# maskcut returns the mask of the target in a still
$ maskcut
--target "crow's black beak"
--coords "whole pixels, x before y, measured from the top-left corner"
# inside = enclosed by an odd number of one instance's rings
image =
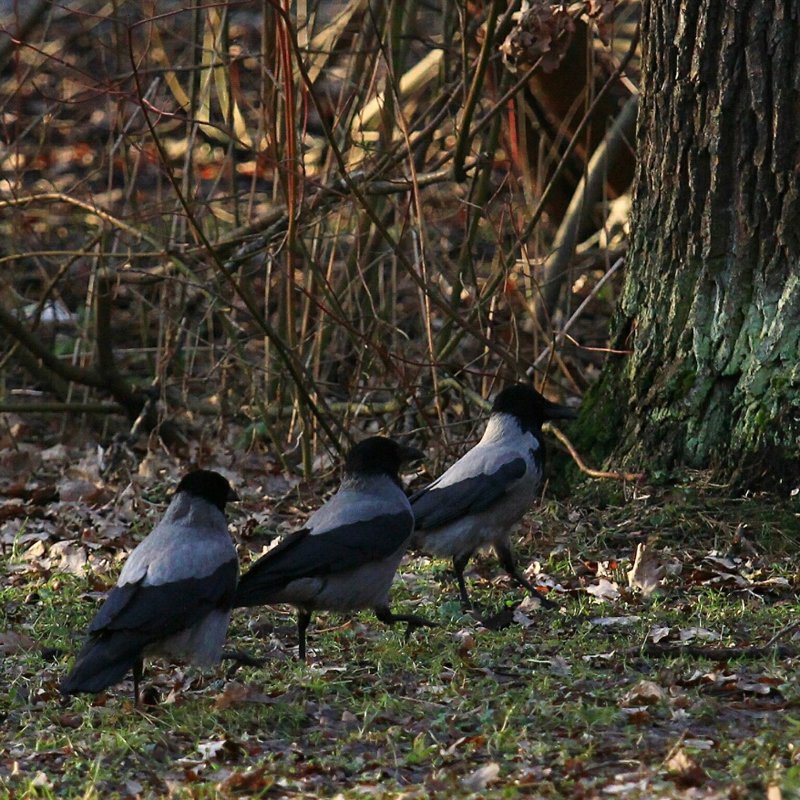
[[[425,456],[424,452],[416,448],[407,446],[402,446],[401,455],[401,463],[404,465],[408,465],[413,466],[420,462],[425,460]]]
[[[577,410],[570,407],[558,404],[545,400],[543,411],[543,416],[544,420],[571,419],[577,418],[578,414]]]
[[[228,493],[226,497],[226,502],[234,502],[240,500],[238,493],[230,486]]]

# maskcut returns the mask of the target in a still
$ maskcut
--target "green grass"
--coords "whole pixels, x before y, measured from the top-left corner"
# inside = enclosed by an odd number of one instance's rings
[[[532,623],[489,630],[459,609],[454,581],[444,561],[409,558],[394,589],[393,606],[426,615],[441,625],[404,641],[402,625],[389,630],[367,612],[348,619],[319,613],[309,629],[310,666],[297,663],[294,613],[284,608],[235,613],[230,643],[268,657],[265,668],[240,668],[231,679],[259,696],[223,709],[214,705],[227,683],[224,666],[204,673],[161,663],[151,663],[145,680],[159,692],[162,703],[135,710],[128,682],[112,688],[105,699],[79,697],[61,706],[56,689],[95,606],[81,595],[89,589],[88,578],[21,571],[18,552],[5,558],[0,630],[23,633],[64,653],[49,662],[37,650],[5,656],[0,694],[3,745],[0,784],[10,797],[113,797],[139,794],[197,798],[226,796],[385,797],[682,797],[690,786],[701,797],[763,797],[770,781],[782,787],[784,797],[800,797],[800,688],[795,659],[774,657],[717,663],[683,654],[652,658],[637,652],[653,626],[712,630],[720,647],[762,643],[799,616],[793,532],[794,511],[765,501],[730,501],[688,487],[635,500],[570,505],[548,502],[541,508],[534,536],[522,525],[518,549],[522,563],[535,559],[561,587],[562,612],[529,612]],[[655,597],[647,601],[626,589],[624,579],[637,542],[647,540],[678,566]],[[525,597],[502,577],[493,556],[479,557],[467,580],[483,615],[493,614]],[[743,588],[702,578],[703,558],[711,551],[743,557],[739,572],[752,582]],[[622,587],[619,600],[600,603],[583,590],[596,581],[597,563]],[[624,697],[645,679],[660,686],[664,695],[647,707],[626,708]],[[601,626],[592,622],[599,617],[639,617],[630,625]],[[493,765],[497,776],[484,786],[475,771]],[[693,767],[683,772],[674,766],[676,751]],[[766,584],[767,578],[786,578],[789,585]],[[747,545],[742,544],[742,521],[747,521]]]

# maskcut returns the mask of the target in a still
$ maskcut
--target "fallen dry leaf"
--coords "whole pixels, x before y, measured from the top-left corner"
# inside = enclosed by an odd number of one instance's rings
[[[589,620],[590,624],[594,626],[607,627],[612,627],[617,626],[621,627],[633,625],[639,622],[641,617],[634,615],[629,616],[599,617]]]
[[[690,642],[694,640],[713,641],[720,640],[722,636],[712,631],[704,628],[694,627],[680,629],[679,636],[681,642]]]
[[[498,778],[500,771],[500,765],[496,762],[491,762],[479,768],[463,779],[462,784],[467,791],[477,792],[484,790],[487,786]]]
[[[533,6],[524,5],[520,11],[512,15],[515,25],[499,48],[503,56],[503,62],[511,72],[521,71],[528,68],[537,61],[543,72],[551,72],[557,68],[566,51],[576,24],[564,8],[546,3],[540,3]]]
[[[38,470],[42,461],[42,455],[34,446],[20,446],[0,450],[0,477],[5,478],[15,479],[25,475],[30,475]]]
[[[732,560],[707,557],[700,566],[692,570],[686,577],[686,581],[691,584],[723,586],[742,589],[750,586],[750,581],[739,573]]]
[[[333,665],[310,664],[308,669],[319,675],[323,675],[331,673],[343,673],[347,671],[347,668],[343,666]]]
[[[648,707],[646,706],[639,706],[637,707],[622,707],[621,710],[627,722],[635,725],[642,726],[648,725],[652,722],[653,718]]]
[[[214,704],[216,708],[220,710],[248,703],[257,703],[268,704],[274,702],[274,699],[254,688],[232,680],[225,685],[222,692],[215,697]]]
[[[13,631],[0,632],[0,654],[5,656],[28,651],[34,648],[36,644],[32,638],[24,634]]]
[[[737,573],[741,567],[745,565],[744,559],[736,557],[738,558],[721,557],[713,554],[709,554],[702,560],[705,562],[715,567],[721,571],[725,571],[733,573]]]
[[[52,789],[52,784],[46,773],[39,770],[30,783],[30,786],[39,789]]]
[[[531,627],[535,622],[530,615],[537,615],[541,613],[543,609],[542,601],[532,596],[526,596],[518,606],[513,610],[513,621],[525,628]]]
[[[716,671],[704,672],[696,670],[687,678],[678,682],[683,686],[693,686],[700,685],[706,687],[709,692],[726,696],[765,696],[780,697],[783,679],[767,675],[746,675],[738,673]]]
[[[624,696],[621,702],[622,707],[638,707],[656,705],[666,698],[666,692],[662,687],[652,681],[646,680],[642,680],[630,689]]]
[[[42,558],[46,552],[46,548],[43,541],[36,541],[33,545],[26,550],[22,555],[22,559],[26,561],[34,561]]]
[[[670,636],[671,628],[668,626],[662,626],[654,625],[650,630],[648,634],[648,638],[655,643],[657,643]]]
[[[690,738],[686,738],[684,741],[684,745],[695,749],[708,750],[714,746],[714,741],[710,739]]]
[[[513,612],[513,622],[520,625],[524,628],[530,627],[534,625],[534,621],[528,616],[524,613],[517,607]]]
[[[618,586],[615,582],[611,582],[605,578],[599,578],[597,585],[586,586],[585,591],[599,600],[616,600],[620,597]]]
[[[60,443],[49,448],[42,450],[40,454],[41,460],[48,463],[59,462],[67,462],[70,458],[68,451],[64,444]]]
[[[778,693],[776,688],[769,680],[763,677],[754,681],[743,678],[739,678],[736,682],[735,687],[737,690],[747,694],[753,694],[765,696],[775,693]]]
[[[617,657],[616,651],[613,651],[606,653],[588,654],[581,656],[581,660],[588,663],[595,660],[606,661],[611,661]]]
[[[708,777],[707,773],[680,747],[668,760],[665,765],[668,773],[679,787],[683,788],[696,787],[700,786],[707,781]]]
[[[63,502],[78,502],[97,503],[107,496],[103,487],[96,484],[95,482],[81,478],[76,479],[67,479],[60,482],[57,486],[60,500]]]
[[[627,573],[628,585],[633,589],[638,589],[644,597],[649,597],[657,589],[664,574],[664,568],[654,550],[643,543],[638,543],[633,566]]]
[[[647,791],[648,782],[646,778],[636,780],[628,780],[603,787],[603,793],[609,795],[618,795],[643,796],[642,793]]]
[[[571,672],[571,665],[562,657],[557,655],[550,659],[550,670],[553,674],[561,676],[568,676]]]
[[[243,771],[234,772],[218,784],[219,789],[225,797],[229,793],[240,793],[249,795],[260,794],[270,788],[274,782],[265,767],[257,767]]]
[[[243,749],[241,744],[229,738],[225,737],[226,738],[210,740],[198,744],[197,748],[203,759],[207,761],[214,760],[225,760],[223,761],[237,760],[241,757]]]
[[[0,520],[9,520],[27,516],[27,510],[25,504],[15,500],[0,503]]]
[[[70,541],[61,541],[53,543],[50,548],[48,554],[50,558],[61,558],[56,568],[61,572],[70,573],[79,576],[83,576],[88,562],[87,552],[85,548]]]

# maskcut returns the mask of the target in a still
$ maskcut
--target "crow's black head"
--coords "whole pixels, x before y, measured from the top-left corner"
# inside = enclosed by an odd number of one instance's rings
[[[524,429],[535,430],[540,430],[543,423],[548,420],[561,419],[573,419],[578,415],[574,409],[551,402],[544,397],[531,386],[523,384],[516,384],[506,388],[497,395],[492,406],[492,413],[506,413],[516,417]]]
[[[424,458],[424,454],[415,448],[405,446],[385,437],[376,436],[365,439],[354,446],[347,456],[344,466],[344,471],[349,474],[358,474],[367,475],[385,474],[399,481],[398,472],[402,465]]]
[[[224,511],[226,502],[238,500],[238,496],[225,477],[216,472],[202,469],[190,472],[183,477],[176,489],[176,493],[185,492],[205,500]]]

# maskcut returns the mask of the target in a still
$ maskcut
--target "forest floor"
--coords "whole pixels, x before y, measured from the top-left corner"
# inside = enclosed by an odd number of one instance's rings
[[[147,665],[144,706],[133,707],[130,682],[62,704],[57,689],[104,594],[114,584],[124,558],[155,523],[186,464],[223,469],[243,499],[227,515],[244,566],[278,535],[296,529],[336,486],[337,470],[319,458],[312,482],[290,476],[267,449],[245,449],[263,426],[265,397],[291,405],[290,458],[299,459],[294,385],[264,392],[285,372],[270,337],[204,266],[195,279],[164,258],[195,238],[165,172],[192,186],[193,213],[215,243],[255,218],[268,219],[284,190],[282,172],[259,150],[239,152],[170,113],[157,117],[146,109],[175,108],[173,81],[192,74],[198,32],[218,37],[217,24],[196,22],[198,5],[135,22],[136,3],[127,3],[120,18],[55,6],[34,45],[8,57],[0,97],[13,149],[0,165],[2,200],[38,199],[7,208],[0,227],[9,308],[66,364],[95,364],[100,266],[123,272],[104,345],[115,348],[115,373],[138,387],[160,388],[180,426],[194,426],[177,454],[101,450],[123,417],[86,432],[78,418],[32,413],[38,400],[56,397],[34,352],[17,364],[0,357],[0,385],[18,412],[0,415],[0,798],[270,797],[800,798],[800,654],[797,508],[764,495],[736,499],[698,473],[633,483],[590,481],[566,499],[548,491],[513,537],[520,564],[559,609],[544,611],[506,578],[491,553],[474,559],[467,576],[476,609],[462,612],[449,563],[408,554],[394,584],[393,607],[429,617],[439,625],[405,638],[366,613],[347,618],[319,613],[309,629],[309,664],[298,663],[295,615],[286,607],[234,613],[229,645],[265,658],[265,666],[201,671],[155,661]],[[418,287],[387,263],[381,238],[370,234],[360,201],[316,201],[341,178],[313,130],[304,141],[307,159],[299,241],[322,267],[314,281],[271,285],[285,272],[269,250],[285,233],[271,225],[241,276],[249,297],[298,296],[295,318],[313,326],[296,361],[320,369],[318,392],[346,405],[341,429],[358,436],[374,428],[409,432],[417,423],[413,406],[372,418],[369,404],[350,412],[353,397],[375,398],[375,408],[402,392],[426,404],[427,365],[440,370],[437,399],[451,373],[480,396],[498,367],[480,341],[441,317],[433,321],[443,337],[435,359],[421,326]],[[463,283],[463,312],[519,365],[542,355],[529,307],[529,248],[495,292],[495,278],[528,221],[528,206],[504,153],[494,166],[476,138],[494,201],[472,202],[483,181],[433,183],[425,190],[426,251],[439,292]],[[622,252],[621,212],[585,254],[561,316],[583,309],[550,370],[571,398],[593,383],[607,357],[609,321],[619,284],[599,282]],[[241,67],[231,79],[254,134],[262,131],[263,53],[280,53],[256,4],[232,4],[231,38]],[[464,442],[459,425],[470,405],[454,390],[446,410],[426,427],[432,475],[453,457],[441,441]],[[411,202],[374,195],[379,218],[418,242]],[[451,146],[446,119],[427,159],[431,171]],[[128,73],[135,46],[142,48],[133,65],[159,92],[143,96]],[[378,73],[360,68],[352,98],[366,98]],[[64,386],[64,398],[109,401],[105,393]],[[360,65],[362,38],[342,29],[345,67],[350,45]],[[205,78],[196,118],[212,103],[211,81]],[[332,120],[350,119],[345,90]],[[280,328],[282,315],[265,301],[266,320]],[[348,81],[341,76],[324,90],[332,99]],[[145,119],[158,126],[158,153]]]
[[[800,645],[792,626],[798,619],[797,513],[767,497],[731,499],[696,473],[668,487],[592,481],[567,501],[546,498],[520,526],[515,539],[519,560],[560,610],[544,611],[508,582],[490,553],[475,560],[467,576],[477,610],[463,614],[448,563],[408,555],[393,587],[393,607],[425,615],[440,625],[404,641],[402,629],[388,629],[367,612],[348,619],[319,613],[309,630],[310,663],[297,663],[295,615],[286,607],[234,613],[229,644],[266,658],[266,667],[204,671],[152,661],[144,679],[152,705],[133,708],[130,681],[101,694],[60,703],[57,687],[105,590],[113,583],[124,556],[159,517],[177,469],[165,456],[150,455],[133,478],[98,479],[96,449],[55,446],[46,450],[17,441],[1,450],[0,536],[3,546],[0,616],[0,786],[8,797],[306,797],[783,798],[800,796]],[[231,529],[244,563],[276,534],[293,529],[336,485],[335,469],[309,484],[265,473],[263,456],[257,453],[224,461],[243,499],[229,510]],[[649,554],[629,578],[638,545]]]

